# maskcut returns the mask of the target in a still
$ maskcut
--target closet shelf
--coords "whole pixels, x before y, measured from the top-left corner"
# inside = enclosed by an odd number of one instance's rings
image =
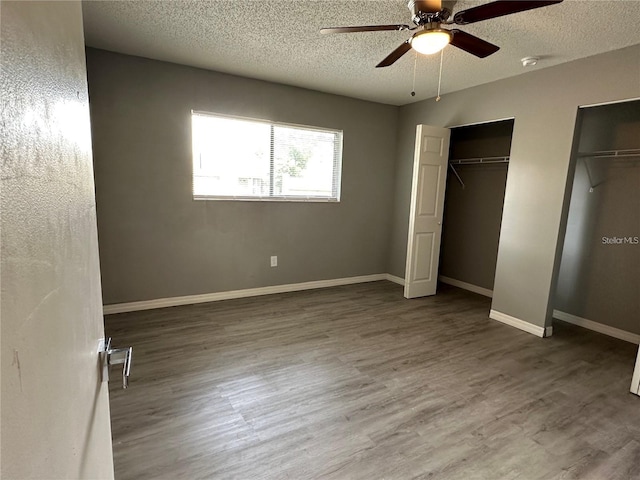
[[[623,150],[613,150],[601,151],[581,152],[577,154],[578,158],[617,158],[640,157],[640,149],[625,149]]]
[[[591,170],[587,161],[587,159],[611,158],[615,159],[616,158],[622,159],[627,158],[636,158],[640,159],[640,149],[625,149],[623,150],[591,151],[592,152],[579,152],[576,157],[583,159],[590,185],[589,193],[593,193],[594,189],[599,185],[594,183]]]
[[[482,157],[459,159],[452,159],[448,161],[449,166],[454,174],[464,190],[465,185],[457,171],[455,170],[454,165],[465,165],[486,164],[509,163],[509,156],[503,156],[501,157]]]
[[[449,160],[449,164],[454,165],[484,164],[501,163],[509,163],[509,156],[500,156],[498,157],[480,157],[460,159],[453,159]]]

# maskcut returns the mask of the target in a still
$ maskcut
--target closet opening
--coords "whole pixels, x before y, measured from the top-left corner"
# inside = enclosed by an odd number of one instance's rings
[[[574,170],[564,238],[553,303],[553,318],[574,324],[634,343],[640,342],[640,99],[620,103],[580,108],[577,115],[576,140],[572,161]]]
[[[445,194],[442,238],[441,243],[439,281],[491,297],[493,289],[506,184],[514,123],[513,119],[451,128],[449,159],[449,170]]]

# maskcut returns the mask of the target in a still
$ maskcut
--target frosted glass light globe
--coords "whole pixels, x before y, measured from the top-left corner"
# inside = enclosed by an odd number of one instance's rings
[[[410,39],[411,47],[421,54],[433,54],[442,50],[445,46],[449,44],[451,36],[446,30],[433,29],[435,30],[426,30],[415,35]]]

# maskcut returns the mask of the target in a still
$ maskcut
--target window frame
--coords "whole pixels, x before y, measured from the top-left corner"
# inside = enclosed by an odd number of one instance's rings
[[[341,199],[342,167],[343,155],[344,133],[342,129],[329,128],[275,121],[235,115],[223,114],[198,110],[191,110],[191,132],[192,194],[193,200],[230,201],[284,202],[321,203],[339,203]],[[277,126],[316,132],[326,132],[338,135],[334,146],[332,181],[332,196],[295,195],[278,195],[258,196],[236,195],[204,195],[195,193],[195,182],[196,172],[195,165],[194,134],[193,121],[195,116],[200,116],[243,121],[265,124],[272,127]],[[269,147],[270,154],[269,169],[273,170],[273,153],[274,147],[272,137]],[[269,185],[269,192],[273,191],[273,185]]]

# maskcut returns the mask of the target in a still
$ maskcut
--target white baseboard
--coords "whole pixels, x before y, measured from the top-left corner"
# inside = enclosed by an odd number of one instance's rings
[[[241,298],[322,288],[384,280],[388,280],[388,274],[374,274],[372,275],[360,276],[326,280],[254,288],[238,290],[195,295],[182,296],[116,304],[104,305],[103,310],[104,315],[161,308],[174,306],[194,304]]]
[[[554,310],[553,313],[553,318],[560,320],[607,335],[632,343],[640,344],[640,335],[603,324],[567,313],[562,311]]]
[[[385,279],[392,282],[402,286],[406,285],[405,284],[405,279],[388,273],[386,274],[385,275]]]
[[[547,337],[552,335],[552,327],[543,327],[537,326],[525,321],[509,315],[499,312],[495,310],[491,310],[489,316],[490,318],[532,334],[542,338]]]
[[[492,298],[493,294],[493,291],[488,289],[465,282],[448,277],[439,275],[438,280],[441,282],[447,284],[470,291],[487,297]]]

